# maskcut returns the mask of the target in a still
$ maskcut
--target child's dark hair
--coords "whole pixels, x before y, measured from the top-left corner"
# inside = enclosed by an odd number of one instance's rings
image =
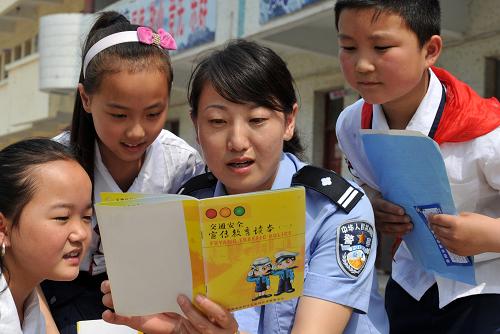
[[[164,73],[167,77],[167,88],[170,95],[173,78],[173,72],[168,51],[155,46],[134,42],[116,44],[101,51],[91,60],[87,67],[84,76],[83,67],[85,56],[94,44],[108,35],[124,31],[135,31],[139,26],[131,24],[124,16],[116,12],[102,12],[94,24],[89,33],[82,51],[82,67],[79,80],[88,94],[92,94],[98,91],[105,75],[116,73],[125,70],[132,72],[155,69]],[[74,147],[78,159],[93,181],[93,176],[96,132],[94,126],[92,116],[84,110],[79,91],[77,89],[71,129],[71,143]]]
[[[241,39],[230,41],[223,49],[214,51],[207,56],[196,66],[189,80],[188,99],[193,117],[197,117],[199,99],[205,84],[210,83],[220,96],[231,102],[241,104],[250,104],[267,108],[284,113],[285,117],[292,112],[294,104],[298,102],[294,87],[294,81],[284,61],[272,50],[259,44]],[[296,130],[289,141],[285,141],[283,150],[302,157],[303,148]]]
[[[12,222],[12,228],[18,224],[23,209],[32,198],[37,189],[36,177],[33,173],[39,166],[51,162],[64,160],[76,162],[76,158],[68,147],[49,139],[28,139],[10,145],[0,151],[0,212]],[[0,257],[0,271],[4,271],[4,265]]]
[[[381,13],[386,12],[398,15],[401,17],[409,29],[415,33],[419,41],[421,47],[434,35],[440,35],[441,13],[439,0],[338,0],[335,5],[335,24],[338,31],[339,16],[344,9],[375,9],[373,20],[377,19]]]

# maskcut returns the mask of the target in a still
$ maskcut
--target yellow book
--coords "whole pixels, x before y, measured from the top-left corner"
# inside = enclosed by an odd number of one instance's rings
[[[231,311],[299,297],[302,291],[304,278],[305,211],[305,191],[302,187],[274,190],[210,198],[199,200],[185,195],[155,195],[102,193],[103,201],[95,206],[116,313],[127,315],[143,315],[169,311],[180,312],[176,299],[181,292],[192,299],[198,294],[202,294],[224,306]]]

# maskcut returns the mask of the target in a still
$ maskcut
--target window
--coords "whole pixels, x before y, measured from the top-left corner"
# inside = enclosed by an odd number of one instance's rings
[[[484,92],[485,97],[495,97],[500,100],[500,59],[491,57],[492,58],[486,58],[485,75],[485,94]]]
[[[12,50],[10,49],[6,49],[4,50],[5,60],[5,65],[9,64],[10,63],[12,59],[11,60],[12,54]]]
[[[15,45],[14,52],[14,61],[16,61],[20,59],[21,59],[22,55],[22,45],[20,44],[16,46]]]
[[[164,128],[165,129],[169,131],[178,136],[179,136],[179,120],[169,120],[165,123]]]
[[[8,78],[8,72],[5,68],[5,65],[9,64],[12,60],[12,50],[10,49],[5,49],[4,52],[4,60],[3,73],[1,78],[4,79]]]
[[[30,55],[32,52],[32,40],[31,38],[27,40],[26,40],[24,44],[24,55],[25,57]]]
[[[38,52],[38,41],[39,37],[37,33],[34,38],[34,51],[35,53]]]

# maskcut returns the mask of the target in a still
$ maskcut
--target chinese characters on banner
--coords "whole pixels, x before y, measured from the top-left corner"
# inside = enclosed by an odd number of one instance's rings
[[[260,0],[260,23],[264,24],[273,19],[277,17],[281,16],[300,10],[305,6],[324,0]]]
[[[128,18],[133,24],[149,26],[156,30],[162,28],[169,32],[175,39],[179,50],[187,49],[202,44],[209,42],[214,41],[215,37],[216,17],[216,0],[124,0],[116,3],[106,8],[106,10],[114,10],[119,12]]]

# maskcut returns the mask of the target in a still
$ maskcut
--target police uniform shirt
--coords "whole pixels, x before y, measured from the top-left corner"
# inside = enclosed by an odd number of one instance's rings
[[[314,190],[306,189],[306,218],[305,277],[303,295],[329,301],[350,307],[354,310],[344,333],[348,334],[357,333],[388,333],[389,329],[383,301],[378,292],[378,286],[374,265],[377,245],[373,220],[373,213],[368,199],[364,196],[349,214],[342,211],[325,196]],[[293,325],[298,299],[281,302],[234,312],[240,330],[252,333],[289,333]],[[347,237],[340,232],[341,228],[355,228],[357,222],[359,226],[370,228],[372,240],[370,253],[363,268],[357,276],[348,272],[340,259],[339,249],[341,244],[345,245],[345,240],[336,240],[339,234]],[[285,153],[282,157],[272,189],[279,189],[291,187],[292,176],[305,165],[292,154]],[[218,181],[214,189],[199,191],[192,195],[202,198],[226,195],[225,187]]]
[[[455,205],[458,211],[469,211],[500,218],[500,127],[492,132],[467,142],[443,143],[440,147],[446,168]],[[417,300],[437,281],[439,294],[439,306],[443,307],[458,298],[470,295],[489,293],[500,294],[500,253],[484,253],[474,257],[476,280],[478,284],[474,286],[451,280],[426,272],[412,256],[403,242],[396,253],[392,266],[392,278]],[[361,123],[361,109],[364,101],[360,100],[344,110],[338,118],[336,131],[340,146],[353,168],[353,173],[360,181],[378,190],[378,187],[369,167],[359,134]],[[435,74],[430,70],[430,81],[428,90],[420,105],[407,126],[406,130],[415,130],[428,135],[441,100],[442,86]],[[372,129],[389,130],[381,105],[373,105]]]
[[[19,317],[14,300],[5,280],[4,275],[0,275],[0,333],[11,334],[46,334],[46,327],[44,318],[40,310],[38,296],[35,290],[29,295],[25,302],[24,309],[24,319],[22,325],[20,324]]]
[[[147,148],[143,164],[139,173],[127,192],[149,193],[153,194],[170,193],[175,193],[180,186],[193,177],[203,172],[205,165],[199,153],[182,139],[163,129],[154,142]],[[96,141],[95,147],[94,178],[94,203],[100,202],[100,192],[122,192],[104,164]],[[93,230],[92,241],[87,254],[80,266],[81,271],[89,271],[94,275],[106,272],[102,247],[99,236],[96,230],[96,222],[93,218]],[[67,145],[69,142],[69,133],[66,132],[53,139]]]

